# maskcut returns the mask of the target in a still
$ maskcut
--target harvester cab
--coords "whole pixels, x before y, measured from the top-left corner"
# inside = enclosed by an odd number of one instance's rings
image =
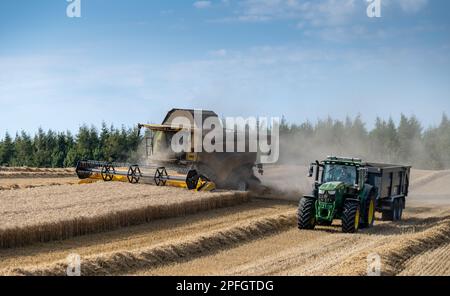
[[[310,165],[308,175],[315,178],[312,194],[303,197],[300,202],[298,213],[298,228],[303,229],[312,229],[317,225],[331,225],[336,218],[342,220],[342,232],[352,233],[361,228],[368,228],[374,225],[376,210],[381,211],[385,217],[395,216],[397,218],[392,220],[400,220],[402,211],[404,207],[408,189],[408,182],[410,167],[370,163],[363,163],[361,159],[344,157],[329,157],[321,162],[317,161]]]

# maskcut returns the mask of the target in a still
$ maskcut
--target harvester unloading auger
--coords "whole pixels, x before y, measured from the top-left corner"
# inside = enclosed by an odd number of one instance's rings
[[[80,161],[77,163],[76,172],[78,177],[82,180],[87,180],[88,183],[91,180],[102,180],[106,182],[116,181],[121,182],[128,182],[132,184],[136,184],[142,181],[155,184],[157,186],[166,186],[186,188],[190,190],[203,191],[211,191],[215,189],[215,184],[206,177],[201,175],[195,170],[191,170],[186,174],[169,174],[166,167],[154,166],[140,166],[135,164],[115,163],[92,161]]]

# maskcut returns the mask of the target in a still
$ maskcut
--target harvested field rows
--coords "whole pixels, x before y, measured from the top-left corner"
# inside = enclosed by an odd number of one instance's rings
[[[125,273],[135,268],[148,266],[153,267],[159,265],[194,257],[199,254],[225,248],[256,238],[291,227],[294,222],[294,212],[291,205],[274,201],[255,200],[232,208],[219,209],[183,218],[178,218],[156,221],[149,224],[138,226],[106,233],[70,239],[63,244],[55,243],[40,244],[24,248],[7,250],[0,250],[0,273],[39,274],[59,274],[64,273],[65,258],[71,253],[76,253],[82,255],[84,267],[84,273],[93,275],[100,274]],[[103,270],[96,267],[97,263],[109,267]],[[160,262],[156,259],[165,257],[164,262]]]
[[[250,201],[249,196],[230,192],[198,193],[182,190],[141,185],[136,186],[123,183],[101,183],[78,186],[61,186],[23,190],[5,191],[0,194],[1,210],[0,223],[6,224],[7,214],[14,222],[10,233],[15,234],[14,228],[35,229],[29,233],[36,233],[36,224],[45,223],[49,231],[40,235],[35,241],[46,241],[49,233],[60,234],[67,229],[56,226],[68,219],[58,219],[59,215],[66,215],[74,221],[90,221],[86,233],[99,232],[84,236],[68,237],[63,241],[32,244],[21,248],[0,249],[0,274],[51,275],[63,275],[67,264],[66,257],[73,252],[82,256],[82,275],[112,275],[116,274],[147,275],[365,275],[367,271],[367,255],[375,252],[382,257],[382,274],[389,275],[444,275],[449,273],[450,209],[449,172],[413,171],[412,189],[403,221],[394,223],[377,220],[376,227],[356,234],[342,234],[338,224],[328,227],[317,227],[317,231],[300,231],[296,229],[295,217],[296,205],[288,202],[254,199]],[[181,217],[147,222],[156,218],[170,217],[174,212]],[[29,222],[35,220],[40,223],[22,224],[18,219],[22,215]],[[296,188],[293,197],[298,200],[300,188]],[[277,174],[277,167],[265,177]],[[197,211],[199,207],[203,212],[186,216]],[[217,200],[228,200],[225,205]]]
[[[218,208],[231,206],[248,201],[249,197],[246,193],[223,192],[210,193],[188,191],[183,189],[114,183],[98,183],[79,186],[62,185],[64,186],[5,191],[0,196],[0,248],[8,248],[22,246],[37,242],[42,242],[65,239],[76,236],[107,231],[148,222],[157,219],[180,216]]]
[[[447,239],[447,243],[442,246],[435,249],[431,249],[416,257],[410,260],[404,264],[405,268],[399,275],[406,276],[433,276],[437,275],[450,276],[450,243]]]
[[[146,268],[134,273],[140,275],[180,275],[184,274],[197,275],[365,275],[367,271],[367,255],[376,252],[382,257],[382,274],[398,274],[402,269],[393,270],[392,265],[394,259],[393,252],[402,253],[399,248],[412,247],[410,259],[421,254],[425,246],[430,248],[438,246],[444,242],[447,234],[448,221],[445,217],[450,214],[450,208],[445,212],[438,212],[439,215],[443,215],[443,222],[439,223],[434,219],[416,219],[410,216],[405,222],[410,227],[414,227],[416,234],[406,235],[404,225],[400,223],[379,222],[377,228],[363,231],[356,235],[340,233],[338,225],[331,227],[320,227],[315,231],[299,231],[293,227],[284,232],[259,240],[238,246],[238,247],[186,261],[159,267],[152,269]],[[422,246],[417,246],[414,242],[423,242]],[[441,270],[436,274],[441,274]]]

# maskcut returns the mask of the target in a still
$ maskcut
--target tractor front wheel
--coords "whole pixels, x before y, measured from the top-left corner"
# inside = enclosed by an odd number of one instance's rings
[[[300,202],[297,215],[298,221],[298,228],[302,230],[303,229],[311,230],[315,228],[316,223],[315,210],[315,200],[310,198],[302,198]]]
[[[344,207],[342,217],[342,232],[347,233],[355,233],[358,231],[360,224],[360,206],[358,202],[352,201],[347,201],[344,203]]]

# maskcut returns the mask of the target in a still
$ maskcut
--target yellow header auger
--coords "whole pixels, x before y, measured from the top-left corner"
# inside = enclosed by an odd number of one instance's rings
[[[76,173],[80,180],[80,183],[87,183],[102,180],[106,182],[116,181],[119,182],[128,182],[132,184],[136,184],[142,182],[149,184],[153,184],[157,186],[166,186],[184,188],[197,191],[211,191],[216,189],[215,184],[206,177],[201,175],[195,170],[190,170],[186,175],[180,174],[169,174],[166,167],[148,166],[143,166],[120,163],[113,163],[94,161],[78,161],[76,169]]]

